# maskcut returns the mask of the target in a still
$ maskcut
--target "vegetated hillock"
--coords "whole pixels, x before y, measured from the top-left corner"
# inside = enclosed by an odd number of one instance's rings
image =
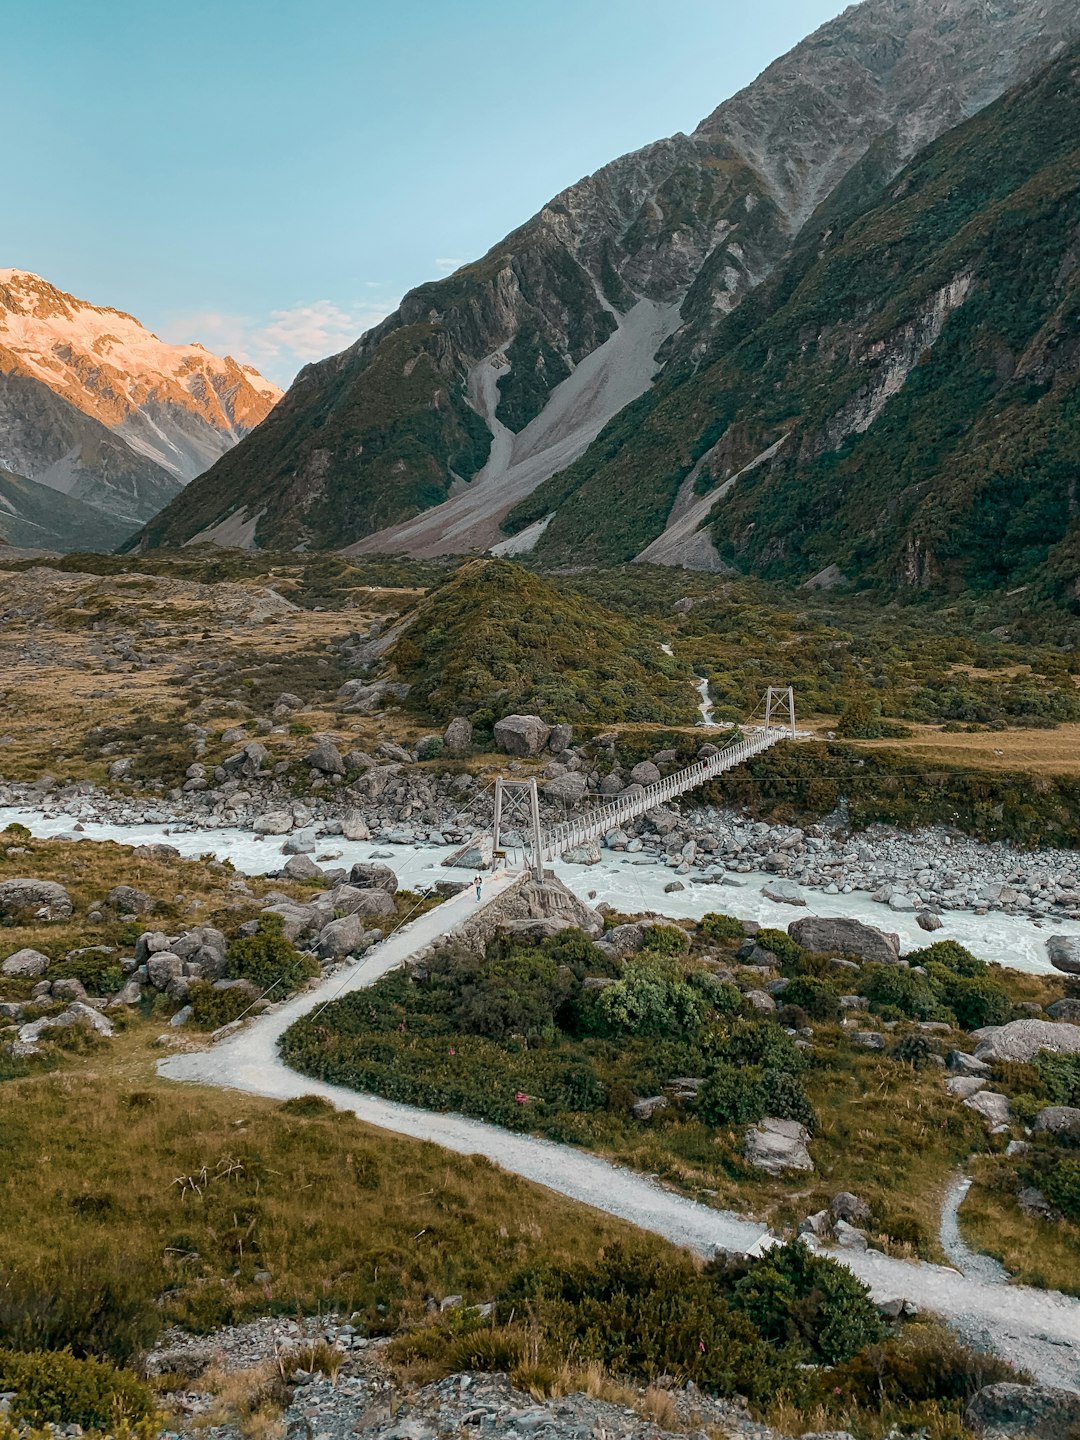
[[[702,364],[673,373],[612,423],[583,458],[511,511],[507,528],[515,531],[556,510],[537,553],[549,560],[628,560],[660,533],[681,486],[704,495],[779,443],[777,452],[734,483],[707,520],[719,559],[769,576],[805,579],[833,564],[847,577],[898,589],[986,589],[1038,582],[1057,599],[1073,600],[1077,543],[1073,483],[1080,457],[1080,231],[1080,50],[1072,49],[1031,82],[931,145],[865,209],[858,185],[833,197],[803,231],[787,262],[720,327]]]
[[[575,592],[571,586],[546,580],[506,560],[470,561],[420,606],[388,657],[412,688],[409,699],[442,721],[458,714],[469,715],[481,734],[506,713],[536,712],[549,721],[692,723],[696,716],[692,675],[686,666],[661,652],[662,636],[649,625],[625,620]]]

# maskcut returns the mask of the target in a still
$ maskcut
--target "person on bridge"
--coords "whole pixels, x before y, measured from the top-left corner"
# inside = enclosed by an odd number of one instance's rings
[[[479,903],[482,895],[482,875],[477,874],[475,878],[475,885],[476,899]]]

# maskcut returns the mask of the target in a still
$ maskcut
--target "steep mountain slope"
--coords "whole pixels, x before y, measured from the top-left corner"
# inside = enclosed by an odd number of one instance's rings
[[[834,201],[822,208],[782,268],[714,335],[706,364],[668,374],[653,395],[619,417],[583,460],[521,504],[509,524],[524,528],[556,509],[539,543],[546,559],[643,560],[713,569],[729,563],[770,575],[835,584],[845,575],[899,587],[1016,585],[1040,576],[1048,558],[1057,590],[1076,596],[1080,532],[1080,58],[1077,45],[1028,83],[926,149],[868,210]]]
[[[699,363],[725,319],[769,275],[814,209],[834,191],[868,194],[928,141],[1033,72],[1080,29],[1075,0],[868,0],[823,28],[711,115],[691,136],[679,135],[622,158],[565,191],[480,261],[408,295],[397,312],[343,353],[305,370],[265,424],[182,495],[146,529],[139,543],[153,546],[224,535],[264,545],[342,545],[426,554],[486,548],[499,539],[499,522],[512,506],[579,457],[620,408],[648,391],[659,360],[677,368]]]
[[[77,550],[112,550],[127,536],[130,527],[68,495],[60,495],[48,487],[0,469],[0,543],[37,549],[68,551]]]
[[[119,435],[32,376],[16,373],[0,374],[0,466],[74,498],[121,522],[121,540],[180,492],[182,483],[175,475],[150,458],[133,450]]]
[[[183,481],[194,478],[264,419],[282,392],[252,367],[213,355],[199,345],[174,346],[161,341],[129,315],[79,300],[27,271],[0,268],[0,375],[28,377],[46,386],[76,408],[119,434],[134,451],[151,459]]]

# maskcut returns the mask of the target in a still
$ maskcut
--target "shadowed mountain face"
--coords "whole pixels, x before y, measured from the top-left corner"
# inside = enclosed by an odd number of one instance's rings
[[[548,480],[578,462],[611,420],[633,400],[649,405],[658,373],[683,373],[703,363],[728,318],[775,269],[814,212],[831,198],[866,202],[924,145],[1038,70],[1080,27],[1073,0],[869,0],[818,31],[687,135],[679,135],[622,158],[563,192],[478,262],[409,294],[397,312],[343,353],[305,370],[269,419],[146,527],[139,544],[176,544],[198,536],[265,545],[344,546],[428,555],[483,550],[505,539],[500,522]],[[535,541],[547,513],[532,518],[533,532],[512,549]]]
[[[115,522],[109,529],[116,543],[168,503],[190,479],[202,472],[264,418],[282,392],[251,368],[213,355],[198,345],[178,346],[164,343],[128,315],[76,299],[27,271],[0,269],[0,466],[100,510]]]

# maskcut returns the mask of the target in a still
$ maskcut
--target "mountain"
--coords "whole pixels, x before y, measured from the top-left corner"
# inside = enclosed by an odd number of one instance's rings
[[[212,354],[199,345],[167,345],[125,313],[80,301],[27,271],[0,268],[0,466],[78,499],[120,521],[118,540],[159,511],[191,480],[257,426],[281,395],[280,390],[250,367]]]
[[[0,469],[0,543],[23,548],[66,551],[78,550],[107,551],[114,549],[131,532],[128,524],[116,521],[101,511],[69,495],[59,494],[50,487]]]
[[[671,370],[644,404],[623,413],[585,458],[519,505],[507,525],[525,530],[554,511],[537,549],[548,562],[639,560],[714,569],[730,566],[771,577],[831,586],[849,579],[895,590],[1000,588],[1038,581],[1073,602],[1080,592],[1080,44],[1030,81],[924,150],[870,205],[837,197],[818,213],[772,278],[714,333],[705,363]]]
[[[868,0],[817,31],[697,128],[624,157],[563,192],[479,261],[408,294],[397,312],[341,354],[305,369],[265,424],[191,486],[145,529],[138,544],[178,544],[197,535],[265,545],[341,546],[427,555],[500,548],[502,519],[547,480],[578,462],[611,420],[636,400],[648,410],[658,373],[691,371],[705,361],[729,317],[771,275],[814,214],[832,198],[867,201],[926,144],[1041,68],[1080,28],[1075,0]],[[500,549],[510,554],[537,541],[549,511]]]

